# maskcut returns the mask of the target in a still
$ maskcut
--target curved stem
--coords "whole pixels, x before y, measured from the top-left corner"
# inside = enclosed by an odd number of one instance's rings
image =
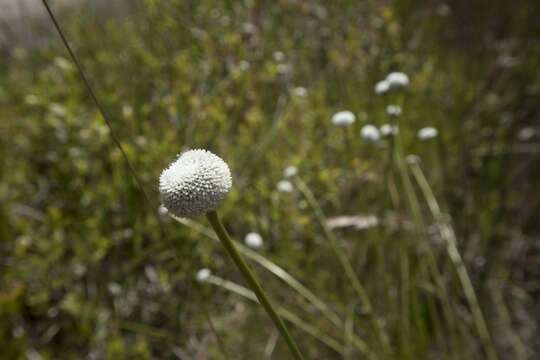
[[[240,255],[215,211],[212,211],[206,214],[208,220],[222,243],[233,260],[241,272],[247,282],[257,297],[259,301],[273,321],[283,337],[295,359],[299,360],[303,360],[303,357],[296,343],[290,334],[284,322],[279,316],[254,275],[244,260]]]

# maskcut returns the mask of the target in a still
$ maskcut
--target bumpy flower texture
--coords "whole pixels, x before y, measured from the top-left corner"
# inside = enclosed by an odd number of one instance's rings
[[[227,195],[232,185],[231,173],[227,164],[218,156],[207,150],[198,149],[184,152],[161,173],[159,184],[159,189],[162,203],[172,215],[179,217],[195,217],[203,215],[210,211],[215,210],[219,204]]]

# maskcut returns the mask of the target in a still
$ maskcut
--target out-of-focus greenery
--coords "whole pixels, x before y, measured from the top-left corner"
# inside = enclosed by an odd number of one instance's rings
[[[464,292],[435,221],[413,177],[414,194],[406,192],[390,156],[391,141],[370,144],[360,137],[360,127],[369,123],[379,126],[390,121],[384,110],[388,104],[401,104],[404,114],[397,120],[405,154],[418,154],[430,185],[450,220],[499,358],[531,359],[538,350],[540,165],[540,83],[539,4],[535,1],[321,1],[170,1],[148,0],[126,4],[125,12],[108,18],[90,8],[58,13],[59,21],[111,118],[113,129],[149,197],[145,198],[46,16],[34,24],[37,44],[14,45],[1,51],[0,68],[0,349],[1,359],[226,358],[207,319],[209,315],[230,359],[264,359],[277,335],[271,323],[258,307],[219,287],[194,282],[195,271],[206,266],[221,278],[244,283],[218,243],[158,213],[157,180],[161,171],[182,149],[207,148],[222,156],[231,166],[235,188],[219,210],[229,231],[239,241],[250,231],[260,232],[266,243],[259,253],[279,265],[326,302],[381,359],[479,359],[487,356]],[[277,192],[276,185],[289,165],[294,165],[327,217],[376,215],[379,224],[359,230],[349,226],[332,230],[372,301],[373,311],[366,314],[333,253],[316,214],[301,191]],[[272,297],[291,312],[344,345],[345,358],[358,359],[364,356],[348,343],[345,329],[337,329],[294,291],[260,267],[255,267]],[[344,357],[291,324],[292,333],[308,359],[331,359]],[[404,71],[412,79],[408,89],[383,96],[374,95],[373,86],[391,71]],[[339,110],[352,110],[358,118],[347,130],[333,126],[330,117]],[[424,227],[416,231],[409,207],[410,195],[418,199]],[[440,136],[421,142],[415,134],[424,126],[436,126]],[[278,340],[272,358],[289,358],[285,344]],[[377,322],[388,336],[388,348],[374,335]],[[434,257],[437,273],[429,265],[430,255]]]

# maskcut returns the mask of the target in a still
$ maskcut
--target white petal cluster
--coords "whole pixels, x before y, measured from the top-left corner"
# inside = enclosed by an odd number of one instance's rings
[[[282,180],[278,182],[276,187],[279,192],[289,193],[293,191],[294,189],[293,184],[288,180]]]
[[[401,116],[402,112],[402,108],[398,105],[388,105],[386,108],[386,113],[390,116],[394,117],[398,117]]]
[[[402,72],[392,72],[387,75],[386,80],[389,84],[391,89],[398,88],[407,87],[409,84],[409,79],[408,75]]]
[[[397,135],[399,131],[398,125],[384,124],[380,127],[380,133],[381,135],[386,137],[387,136]]]
[[[263,245],[263,240],[262,236],[258,233],[254,232],[249,232],[245,237],[244,241],[247,246],[254,249],[260,249]]]
[[[374,90],[377,95],[381,95],[384,94],[390,90],[390,83],[386,80],[381,80],[383,81],[379,81],[375,86]]]
[[[204,282],[208,280],[208,279],[211,275],[211,270],[207,268],[203,268],[199,270],[196,275],[196,280],[199,282]]]
[[[360,134],[363,139],[369,142],[373,142],[374,143],[379,141],[380,139],[380,133],[378,128],[373,125],[368,124],[363,126]]]
[[[418,131],[418,138],[422,140],[428,140],[437,137],[438,133],[438,131],[436,128],[432,127],[424,127]]]
[[[355,122],[356,118],[354,114],[350,111],[342,111],[338,112],[333,115],[331,120],[334,125],[339,126],[346,126],[350,125]]]
[[[297,175],[298,174],[298,170],[296,166],[289,166],[287,167],[286,167],[283,173],[285,178],[293,177]]]
[[[386,93],[391,90],[396,89],[408,87],[410,81],[408,75],[402,72],[390,72],[384,80],[378,82],[375,86],[374,90],[376,94],[381,95]]]
[[[219,204],[227,195],[232,185],[231,173],[227,164],[218,156],[207,150],[198,149],[188,151],[183,153],[161,173],[159,181],[159,189],[163,206],[173,215],[180,217],[194,217],[203,215],[210,211],[215,210]]]

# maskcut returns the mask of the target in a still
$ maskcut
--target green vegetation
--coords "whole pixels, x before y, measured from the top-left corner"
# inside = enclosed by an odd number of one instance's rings
[[[88,8],[57,12],[57,18],[112,122],[110,132],[47,16],[34,21],[35,44],[15,44],[1,50],[0,69],[0,359],[198,359],[289,359],[289,350],[204,219],[174,219],[159,212],[158,178],[162,169],[181,151],[203,147],[220,155],[231,167],[234,188],[218,211],[229,234],[240,243],[248,232],[258,232],[265,241],[261,249],[236,246],[257,273],[306,359],[531,359],[538,353],[540,200],[540,70],[540,3],[533,1],[418,2],[409,0],[383,1],[228,1],[138,0],[109,16]],[[374,93],[375,84],[394,71],[407,73],[411,84],[380,96]],[[397,124],[400,134],[371,141],[360,135],[363,125]],[[334,126],[330,118],[342,109],[354,112],[357,120],[349,126]],[[436,137],[422,140],[416,134],[424,126],[438,129]],[[290,184],[278,186],[288,166],[297,166],[298,174],[287,178]],[[401,105],[402,115],[393,118],[385,111],[388,104]],[[212,269],[202,282],[195,279],[200,268]],[[130,163],[126,162],[113,136],[117,138]]]

